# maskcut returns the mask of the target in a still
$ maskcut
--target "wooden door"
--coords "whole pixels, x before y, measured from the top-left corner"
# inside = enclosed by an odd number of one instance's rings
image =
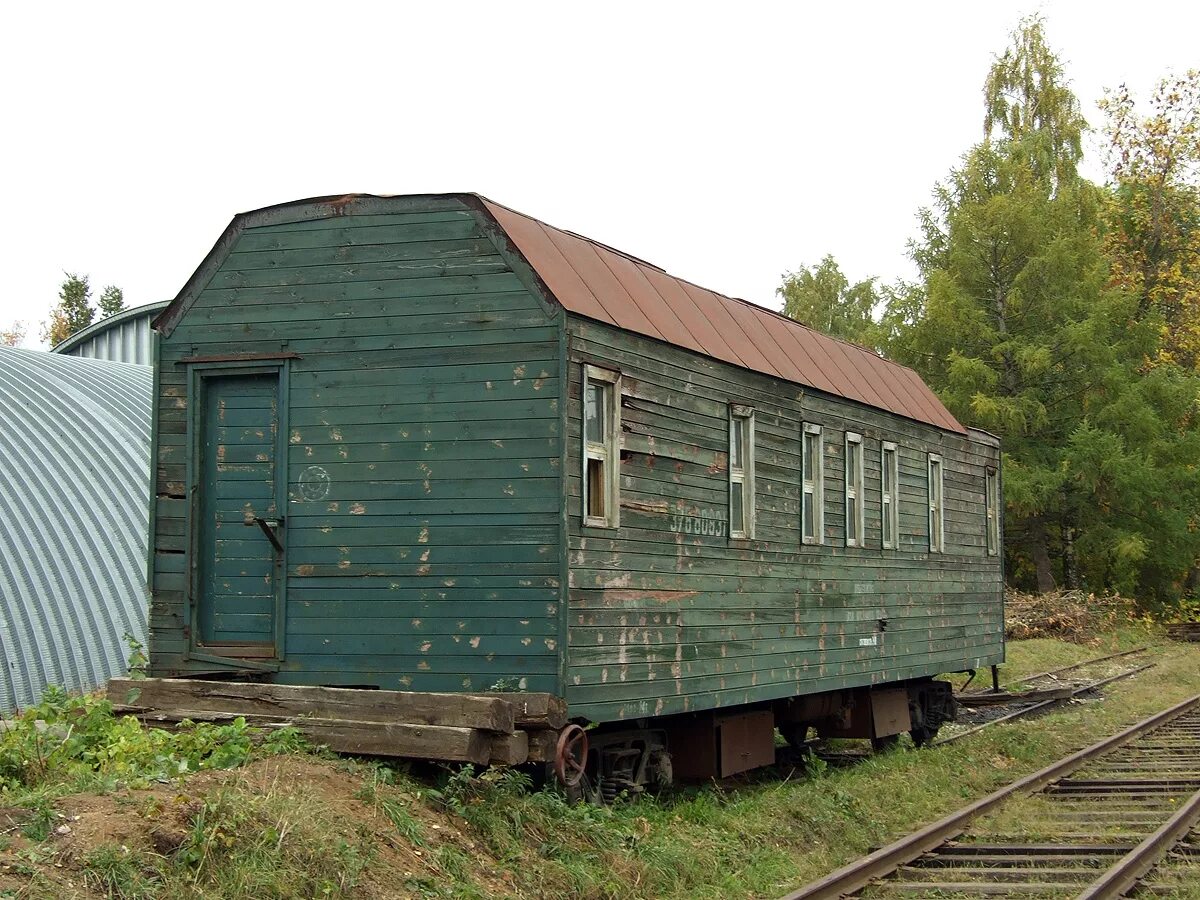
[[[276,638],[278,609],[283,571],[283,522],[278,465],[280,373],[268,372],[205,375],[201,380],[198,433],[196,580],[196,649],[222,656],[268,658],[277,656]]]

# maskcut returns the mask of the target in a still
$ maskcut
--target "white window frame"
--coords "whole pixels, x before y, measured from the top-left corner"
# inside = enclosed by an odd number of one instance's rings
[[[755,465],[754,408],[731,403],[729,411],[729,534],[731,539],[753,539],[755,531],[755,504],[754,500],[755,480]],[[736,482],[742,485],[742,529],[738,530],[734,528],[733,486]],[[743,458],[741,468],[733,465],[733,451],[735,431],[744,427],[743,444]]]
[[[927,474],[929,513],[929,553],[944,553],[944,493],[943,460],[939,454],[928,453]]]
[[[1000,533],[1000,507],[999,474],[997,467],[988,466],[985,470],[986,539],[986,551],[988,556],[995,556],[999,555]]]
[[[881,545],[883,549],[898,549],[899,543],[899,449],[896,443],[882,440],[880,460],[881,532]],[[885,472],[889,479],[885,481]]]
[[[864,509],[864,464],[863,440],[862,435],[846,431],[844,445],[845,496],[844,500],[845,522],[845,546],[850,547],[861,547],[865,546],[864,533],[865,520]],[[852,468],[851,461],[851,446],[857,447],[857,465]],[[854,525],[854,537],[851,537],[851,525]],[[852,502],[855,509],[852,519],[851,508]]]
[[[824,543],[823,491],[824,483],[824,456],[822,426],[804,422],[802,429],[801,462],[802,490],[800,508],[801,530],[802,544],[819,545]],[[808,440],[807,435],[814,435],[815,452],[812,459],[811,471],[804,470],[804,443]],[[812,507],[813,511],[812,534],[808,536],[804,511],[804,497],[809,494],[813,496]]]
[[[619,528],[620,498],[619,493],[620,441],[620,373],[583,363],[582,370],[581,418],[580,422],[582,451],[581,480],[581,517],[585,527]],[[607,407],[604,411],[605,441],[589,443],[587,433],[587,406],[592,382],[606,386]],[[604,516],[589,516],[589,460],[601,460],[605,495]]]

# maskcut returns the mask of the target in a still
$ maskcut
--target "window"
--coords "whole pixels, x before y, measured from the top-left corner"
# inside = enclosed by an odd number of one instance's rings
[[[881,513],[882,547],[886,549],[894,549],[898,548],[899,516],[899,492],[898,453],[896,444],[884,441],[881,446]]]
[[[822,431],[820,426],[806,423],[803,427],[802,436],[802,468],[803,490],[801,510],[801,519],[802,541],[806,544],[823,544],[823,462]]]
[[[845,436],[845,511],[846,517],[845,536],[846,546],[860,547],[864,544],[863,533],[864,524],[863,501],[863,492],[864,470],[862,437],[858,434],[847,432]]]
[[[985,475],[986,510],[986,549],[988,555],[995,555],[999,554],[1000,536],[1000,521],[999,480],[997,468],[987,467]]]
[[[583,454],[582,503],[584,524],[588,526],[616,528],[619,523],[619,387],[620,377],[617,373],[584,364],[582,384],[583,410]]]
[[[729,467],[729,529],[731,538],[754,538],[754,426],[753,409],[736,405],[730,407]]]
[[[944,515],[942,461],[941,457],[935,454],[929,454],[928,461],[929,535],[929,552],[944,552]]]

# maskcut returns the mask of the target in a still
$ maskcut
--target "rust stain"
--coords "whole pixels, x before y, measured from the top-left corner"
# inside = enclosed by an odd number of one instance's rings
[[[700,591],[690,590],[685,591],[679,590],[614,590],[607,593],[606,598],[619,602],[634,602],[644,600],[651,600],[662,603],[671,602],[676,602],[699,595]]]
[[[297,567],[297,574],[301,576],[309,576],[313,574],[314,566],[309,564],[305,564]]]
[[[642,512],[654,514],[665,514],[669,513],[669,505],[668,501],[653,501],[649,502],[632,500],[623,498],[620,503],[621,507]]]

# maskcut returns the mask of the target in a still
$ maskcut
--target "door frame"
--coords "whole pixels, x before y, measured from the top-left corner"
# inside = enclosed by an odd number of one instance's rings
[[[183,653],[184,659],[237,669],[261,671],[277,671],[285,656],[288,526],[286,515],[288,508],[288,392],[291,354],[263,354],[232,359],[225,357],[195,357],[181,361],[187,366],[187,456],[186,460],[187,510],[187,556],[186,604],[187,634]],[[284,550],[276,555],[276,565],[273,654],[269,656],[221,656],[218,647],[208,647],[199,643],[200,557],[201,539],[199,485],[202,476],[201,441],[204,434],[204,404],[208,381],[226,377],[258,374],[276,375],[277,393],[275,459],[275,509],[284,525],[279,535]]]

